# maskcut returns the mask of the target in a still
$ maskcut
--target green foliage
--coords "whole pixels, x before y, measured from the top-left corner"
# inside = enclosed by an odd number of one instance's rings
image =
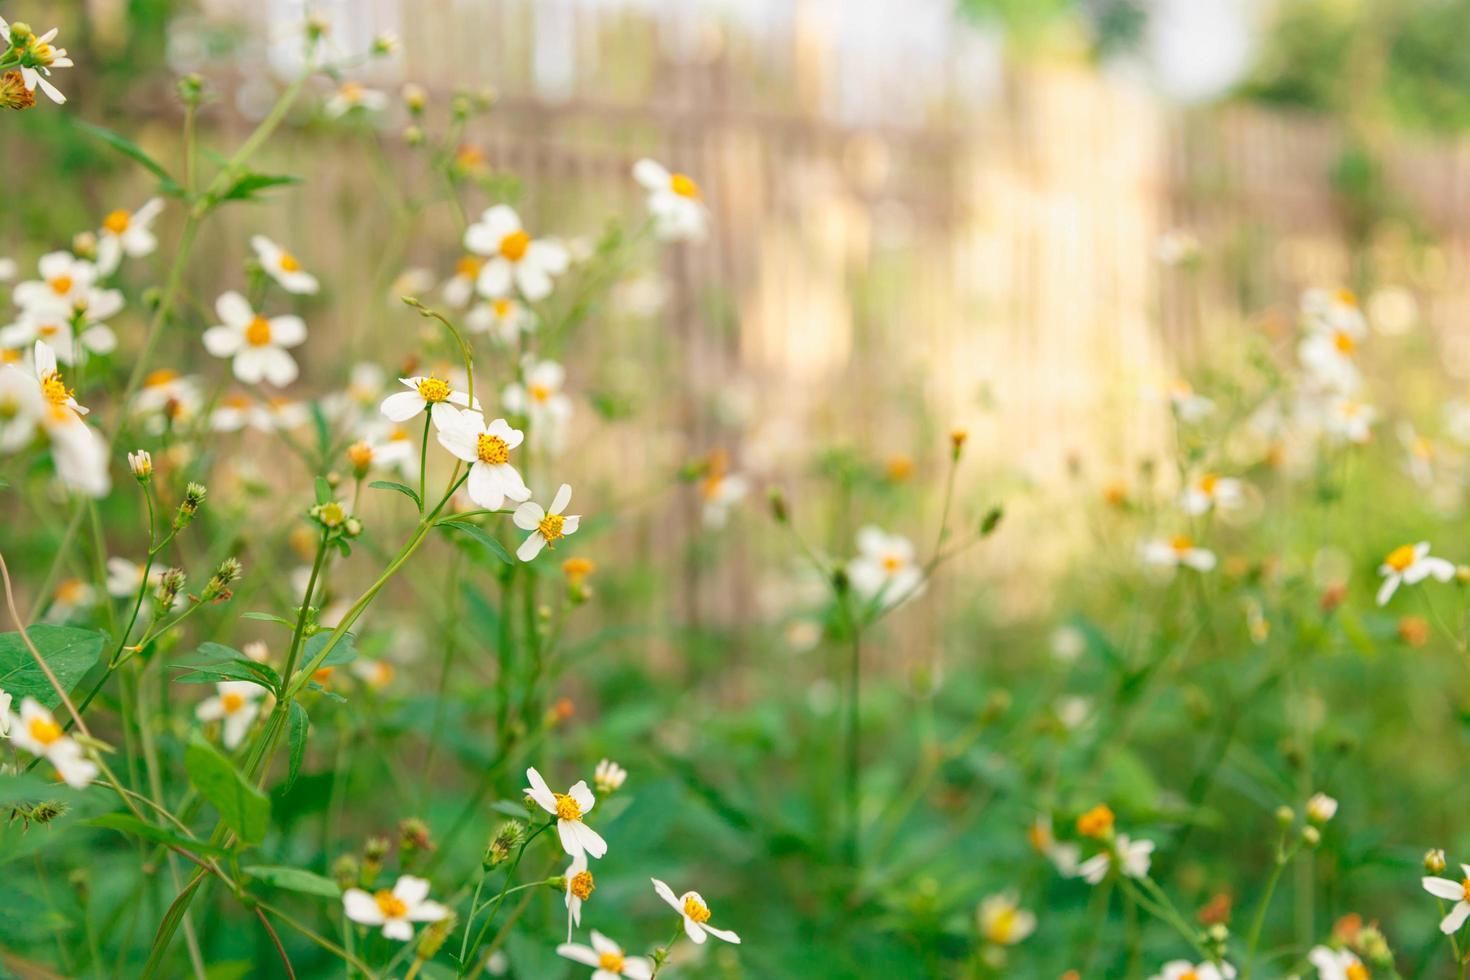
[[[224,823],[246,844],[258,844],[264,839],[270,821],[270,801],[236,769],[232,762],[212,745],[197,735],[189,743],[184,755],[184,767],[190,782],[200,795],[216,809]]]
[[[43,624],[30,627],[26,634],[63,690],[69,693],[97,663],[107,636],[97,631]],[[19,633],[0,634],[0,689],[12,695],[17,710],[22,698],[31,697],[50,709],[59,708],[61,698]]]

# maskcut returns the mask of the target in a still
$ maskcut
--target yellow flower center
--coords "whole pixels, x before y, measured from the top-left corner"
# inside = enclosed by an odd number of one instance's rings
[[[553,390],[549,387],[545,385],[531,385],[529,388],[529,393],[534,400],[540,403],[546,402],[553,395]]]
[[[471,279],[475,278],[479,273],[481,266],[481,260],[472,256],[464,256],[457,261],[456,266],[456,276]]]
[[[1102,836],[1112,829],[1115,818],[1111,809],[1104,804],[1099,804],[1081,815],[1077,820],[1076,827],[1079,834],[1089,837],[1097,838]]]
[[[417,382],[417,391],[424,401],[431,404],[442,402],[448,398],[451,392],[449,385],[446,381],[431,376],[423,378]]]
[[[278,265],[281,270],[288,273],[293,273],[301,270],[301,266],[297,259],[290,253],[282,251],[278,259]]]
[[[584,870],[573,876],[569,883],[569,889],[572,895],[580,900],[585,901],[589,898],[595,889],[595,884],[593,876],[590,872]]]
[[[59,325],[47,323],[42,325],[37,328],[37,332],[38,336],[45,338],[55,337],[60,331]]]
[[[1466,878],[1461,882],[1464,901],[1470,901],[1470,878]]]
[[[42,378],[41,383],[42,392],[47,401],[54,406],[63,406],[72,398],[73,394],[66,386],[59,372],[51,371]]]
[[[70,275],[62,275],[49,280],[49,284],[53,291],[58,295],[65,295],[73,288],[74,281]]]
[[[233,714],[242,708],[245,703],[245,698],[241,694],[234,692],[229,692],[221,695],[220,700],[221,706],[225,714]]]
[[[338,527],[346,518],[345,509],[338,503],[334,501],[321,506],[319,513],[321,522],[328,527]]]
[[[499,248],[500,253],[503,257],[512,262],[518,262],[524,257],[531,241],[530,236],[523,230],[518,230],[505,236],[501,241]]]
[[[363,87],[359,84],[354,82],[349,82],[342,85],[339,90],[340,96],[346,101],[354,103],[360,101],[363,95],[364,91]]]
[[[538,531],[548,543],[563,538],[564,516],[556,514],[546,514],[538,524]]]
[[[128,229],[132,216],[125,210],[119,209],[113,211],[106,216],[103,222],[103,227],[108,231],[116,235],[120,235]]]
[[[179,376],[178,372],[171,369],[160,369],[149,373],[146,377],[144,383],[144,387],[155,387],[164,385],[177,379]]]
[[[81,601],[84,595],[84,585],[79,579],[68,579],[60,584],[56,591],[56,600],[65,603],[73,603]]]
[[[1369,980],[1371,975],[1369,970],[1360,962],[1356,962],[1347,966],[1345,973],[1346,980]]]
[[[1413,455],[1421,459],[1432,459],[1434,455],[1434,449],[1433,444],[1423,437],[1417,437],[1413,442],[1411,446],[1411,451]]]
[[[1177,976],[1176,980],[1199,980],[1197,971],[1190,969]]]
[[[568,580],[578,584],[595,570],[595,563],[590,559],[579,557],[574,557],[566,560],[563,564],[563,571]]]
[[[1216,475],[1212,474],[1206,474],[1200,478],[1198,485],[1200,491],[1209,496],[1213,496],[1218,486],[1220,478]]]
[[[371,445],[364,441],[358,441],[349,446],[346,452],[349,462],[357,469],[366,469],[372,462],[374,453]]]
[[[1333,338],[1334,347],[1337,351],[1345,355],[1350,355],[1354,353],[1356,348],[1356,343],[1351,335],[1343,331],[1335,331]]]
[[[1007,907],[996,912],[987,926],[986,933],[988,939],[992,942],[999,944],[1010,944],[1015,928],[1017,917],[1017,909]],[[1186,980],[1183,976],[1177,980]]]
[[[482,434],[478,437],[476,450],[478,460],[491,465],[498,465],[508,462],[509,448],[503,439],[489,434]]]
[[[903,567],[904,562],[902,558],[896,555],[885,555],[881,560],[881,564],[884,571],[890,574],[897,572]]]
[[[1186,536],[1180,535],[1171,539],[1170,546],[1177,555],[1183,555],[1194,548],[1193,540]]]
[[[617,974],[621,973],[624,967],[625,958],[621,952],[615,951],[602,952],[599,956],[599,969]]]
[[[503,298],[492,301],[492,308],[495,316],[500,319],[506,319],[511,315],[513,308],[512,302],[509,299]]]
[[[1393,550],[1386,558],[1385,563],[1394,571],[1402,573],[1413,564],[1415,557],[1415,549],[1413,545],[1403,545]]]
[[[670,188],[675,194],[685,198],[696,199],[700,197],[700,190],[696,182],[687,175],[680,173],[673,173],[670,177]]]
[[[406,917],[408,910],[408,904],[388,890],[379,890],[373,896],[378,908],[386,919],[400,919]]]
[[[562,820],[579,821],[582,816],[582,811],[577,801],[568,795],[560,794],[553,794],[555,798],[557,818]]]
[[[256,315],[245,328],[245,339],[248,344],[255,347],[261,347],[270,343],[272,334],[269,321],[263,317]]]
[[[44,746],[48,746],[59,740],[63,734],[61,727],[51,718],[38,717],[32,719],[28,724],[28,732],[32,739]]]
[[[709,921],[712,914],[706,905],[692,895],[685,898],[683,905],[684,915],[695,922],[701,924]]]
[[[1351,290],[1345,288],[1341,288],[1336,291],[1334,295],[1337,301],[1345,305],[1357,307],[1358,303],[1357,295]]]

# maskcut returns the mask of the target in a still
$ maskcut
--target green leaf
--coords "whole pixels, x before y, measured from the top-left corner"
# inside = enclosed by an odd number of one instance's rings
[[[294,631],[296,624],[292,621],[274,614],[256,611],[251,611],[242,614],[241,618],[250,620],[270,622],[279,624],[288,627]]]
[[[329,482],[322,476],[315,477],[315,493],[316,503],[320,505],[326,504],[332,500],[332,492]]]
[[[305,709],[297,700],[291,700],[288,718],[289,760],[288,776],[280,791],[284,793],[290,790],[299,775],[304,758],[309,730],[309,718]]]
[[[997,506],[988,511],[983,518],[980,527],[980,533],[982,537],[990,535],[996,530],[1002,519],[1004,513],[1003,508]]]
[[[75,119],[75,125],[85,132],[103,141],[141,165],[159,178],[161,191],[174,196],[183,196],[183,189],[162,165],[145,153],[136,143],[113,131],[94,124]]]
[[[321,663],[316,665],[316,669],[340,665],[354,660],[358,655],[355,645],[355,635],[347,632]],[[312,663],[335,634],[336,630],[324,630],[309,637],[304,646],[303,661],[308,664]]]
[[[418,493],[410,487],[402,483],[391,481],[379,480],[369,484],[369,488],[394,490],[410,498],[417,505],[422,506]]]
[[[438,526],[460,530],[483,545],[495,556],[505,563],[511,565],[515,563],[514,559],[502,544],[484,529],[478,525],[468,521],[451,519],[439,522]]]
[[[255,199],[259,192],[273,188],[302,183],[302,178],[292,175],[275,175],[252,172],[246,172],[236,177],[229,186],[220,196],[219,201],[246,201]]]
[[[127,813],[117,812],[97,816],[80,822],[85,826],[114,830],[158,843],[185,848],[195,854],[223,855],[229,853],[229,848],[182,835],[161,827],[148,824]]]
[[[43,624],[28,627],[27,634],[62,688],[69,692],[97,662],[106,639],[105,633],[75,628]],[[17,703],[25,697],[32,697],[49,709],[58,708],[60,698],[18,632],[0,634],[0,689],[10,693]]]
[[[191,740],[185,753],[184,763],[188,778],[204,799],[214,806],[227,826],[246,844],[260,843],[268,829],[270,814],[269,799],[242,776],[230,761],[213,746],[196,733]]]
[[[242,681],[254,683],[276,694],[280,689],[280,678],[276,671],[268,665],[254,661],[234,649],[219,643],[206,642],[197,649],[202,659],[173,666],[190,671],[175,678],[176,683],[206,683],[222,681]]]
[[[332,879],[298,868],[282,866],[248,866],[242,869],[248,876],[271,886],[301,893],[335,899],[341,897],[341,889]]]

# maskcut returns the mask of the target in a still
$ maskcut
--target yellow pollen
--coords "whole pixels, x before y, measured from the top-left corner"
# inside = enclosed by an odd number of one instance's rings
[[[71,290],[74,283],[73,278],[67,275],[62,275],[49,280],[49,285],[56,294],[61,295],[65,295]]]
[[[1014,933],[1017,916],[1017,910],[1013,908],[1006,908],[996,913],[994,917],[987,927],[987,938],[997,944],[1009,944]],[[1186,980],[1187,975],[1176,979],[1179,980]]]
[[[700,190],[696,182],[687,175],[680,173],[673,173],[670,177],[670,188],[675,194],[685,198],[696,199],[700,197]]]
[[[16,363],[20,362],[22,358],[22,352],[18,349],[9,349],[5,350],[0,350],[0,363]]]
[[[1198,486],[1199,490],[1207,495],[1213,496],[1220,479],[1217,475],[1211,474],[1206,474],[1199,479]]]
[[[1341,288],[1336,291],[1334,295],[1336,300],[1343,304],[1356,307],[1359,303],[1356,294],[1351,290],[1345,288]]]
[[[1462,881],[1462,886],[1463,900],[1470,901],[1470,878],[1467,878]]]
[[[61,602],[68,603],[80,601],[84,593],[84,585],[79,579],[68,579],[58,586],[56,592],[56,599]]]
[[[106,216],[103,222],[103,227],[108,231],[116,235],[120,235],[128,229],[132,216],[125,210],[119,209],[113,211]]]
[[[30,720],[28,724],[28,732],[32,739],[44,746],[48,746],[59,740],[63,735],[60,725],[50,718],[38,717]]]
[[[709,921],[711,913],[708,907],[692,895],[685,898],[683,905],[684,915],[695,922],[702,924]]]
[[[271,341],[271,328],[268,320],[260,316],[255,316],[245,328],[245,339],[248,344],[255,347],[267,346]]]
[[[900,557],[893,555],[887,555],[882,558],[881,563],[885,572],[892,573],[896,572],[901,569],[904,563]]]
[[[1194,545],[1192,539],[1186,536],[1180,535],[1171,539],[1170,546],[1175,553],[1181,555],[1191,550]]]
[[[624,967],[625,958],[621,952],[612,951],[604,952],[599,955],[599,969],[620,975]]]
[[[1338,352],[1347,355],[1353,354],[1356,348],[1356,343],[1350,335],[1343,331],[1335,331],[1333,339],[1334,345]]]
[[[40,337],[51,337],[56,335],[60,331],[60,327],[54,324],[46,324],[38,327],[37,332]]]
[[[544,385],[530,385],[529,392],[531,396],[535,401],[543,403],[547,401],[552,395],[552,389]]]
[[[389,442],[399,442],[408,441],[410,437],[407,431],[399,427],[395,427],[389,436]]]
[[[546,514],[538,524],[538,531],[548,543],[553,542],[564,537],[563,531],[564,517],[557,514]]]
[[[509,448],[504,440],[496,436],[487,434],[482,434],[478,437],[476,450],[478,460],[491,465],[500,465],[508,462]]]
[[[220,695],[221,706],[225,714],[233,714],[245,705],[245,699],[240,693],[230,692]]]
[[[171,369],[160,369],[149,373],[146,377],[144,383],[144,387],[155,387],[163,385],[176,380],[179,376],[178,372]]]
[[[339,93],[342,98],[350,102],[356,102],[360,101],[364,92],[363,86],[355,82],[349,82],[342,85],[339,90]]]
[[[1076,826],[1078,833],[1086,837],[1100,838],[1112,830],[1115,818],[1111,809],[1104,804],[1099,804],[1077,818]]]
[[[1198,973],[1194,970],[1190,969],[1179,975],[1175,980],[1199,980]]]
[[[300,262],[290,253],[283,251],[280,255],[278,261],[279,268],[283,271],[289,273],[293,273],[301,270]]]
[[[313,680],[324,687],[328,685],[335,669],[334,667],[322,667],[313,672]]]
[[[562,820],[579,821],[583,815],[580,806],[572,797],[562,794],[553,794],[555,798],[557,818]]]
[[[581,871],[572,877],[569,883],[569,889],[572,895],[580,900],[585,901],[589,898],[595,889],[595,884],[593,876],[589,871]]]
[[[479,273],[482,263],[478,258],[471,256],[464,256],[457,261],[456,268],[456,276],[471,279],[475,278]]]
[[[65,405],[72,397],[72,393],[66,386],[59,372],[53,371],[45,375],[41,381],[42,392],[47,401],[55,406]]]
[[[417,389],[420,396],[427,402],[432,404],[445,401],[451,393],[450,387],[446,381],[431,376],[421,379],[417,384]]]
[[[504,319],[510,316],[513,309],[512,303],[509,299],[503,298],[492,301],[492,308],[494,313],[497,318]]]
[[[1411,545],[1403,545],[1391,551],[1385,559],[1385,564],[1395,571],[1401,573],[1411,566],[1415,559],[1415,547]]]
[[[518,262],[524,257],[531,241],[530,236],[523,230],[518,230],[505,236],[500,242],[499,251],[502,256],[512,262]]]
[[[1360,962],[1356,962],[1347,966],[1345,973],[1347,980],[1369,980],[1371,975],[1368,969]]]
[[[407,904],[387,889],[377,891],[373,897],[379,909],[386,919],[400,919],[406,917],[408,910]]]

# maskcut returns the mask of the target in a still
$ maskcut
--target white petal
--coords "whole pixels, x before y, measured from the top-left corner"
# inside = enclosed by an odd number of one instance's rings
[[[572,490],[569,484],[563,483],[559,488],[548,511],[553,514],[561,514],[569,503],[572,495]]]
[[[228,291],[217,298],[216,305],[216,311],[224,324],[242,329],[254,319],[254,312],[247,300],[236,291]]]
[[[524,562],[531,562],[538,556],[545,546],[545,539],[540,533],[531,533],[518,548],[516,552],[518,559]]]
[[[383,913],[372,896],[362,889],[352,888],[343,893],[344,912],[349,919],[364,925],[378,925],[384,921]]]
[[[415,391],[403,391],[388,396],[381,402],[380,409],[381,413],[391,421],[400,423],[409,420],[422,412],[426,404],[420,395]]]
[[[234,356],[243,345],[244,339],[240,331],[228,326],[214,326],[205,330],[201,337],[202,342],[208,352],[213,356],[224,358]]]

